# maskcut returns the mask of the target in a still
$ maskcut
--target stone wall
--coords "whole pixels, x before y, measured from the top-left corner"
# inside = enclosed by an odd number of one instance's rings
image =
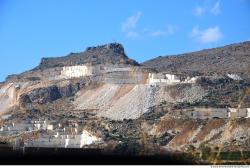
[[[225,108],[194,108],[194,110],[188,113],[187,113],[190,118],[197,118],[201,119],[212,118],[228,118],[228,110]]]
[[[248,118],[249,112],[248,108],[236,109],[238,108],[228,108],[229,113],[229,117],[234,118]]]
[[[108,73],[104,75],[104,83],[117,84],[146,84],[147,78],[147,73],[140,72],[126,71],[121,71],[119,72],[114,72]]]

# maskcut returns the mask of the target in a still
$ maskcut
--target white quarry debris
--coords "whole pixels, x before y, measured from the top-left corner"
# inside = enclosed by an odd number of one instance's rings
[[[120,85],[107,84],[98,88],[90,90],[85,91],[81,91],[78,93],[77,94],[77,98],[75,102],[76,106],[77,104],[77,109],[84,109],[95,110],[109,108],[107,107],[111,106],[112,99],[115,95],[115,93],[119,91]]]
[[[239,75],[235,74],[227,74],[228,77],[234,80],[242,80],[242,79]]]
[[[47,130],[53,130],[54,128],[55,127],[51,124],[48,124],[47,126]]]
[[[150,85],[157,85],[162,84],[171,85],[181,83],[196,83],[196,80],[199,78],[197,77],[188,77],[184,80],[181,81],[181,77],[177,75],[172,74],[160,73],[150,73],[149,72],[148,77],[147,83]]]
[[[63,147],[68,148],[70,147],[71,149],[72,147],[74,148],[78,147],[76,148],[82,148],[83,146],[92,144],[98,142],[100,142],[101,139],[93,135],[86,130],[83,130],[82,134],[78,135],[67,135],[66,138],[64,137],[61,138],[63,139],[65,138],[65,146]]]
[[[149,85],[153,85],[163,83],[172,84],[181,82],[180,81],[180,79],[175,75],[170,74],[156,73],[149,73],[148,76],[148,83]]]
[[[85,76],[92,75],[92,67],[85,65],[79,65],[75,66],[71,66],[63,67],[63,70],[61,72],[61,77],[64,78],[71,78]]]
[[[247,108],[247,117],[245,118],[250,118],[250,108]]]
[[[187,77],[184,82],[185,83],[196,83],[196,82],[198,78],[198,76],[194,77]]]
[[[139,117],[143,114],[149,111],[149,108],[164,101],[171,102],[183,102],[185,101],[190,102],[201,99],[206,93],[201,87],[197,86],[190,86],[182,91],[178,91],[177,95],[172,96],[171,90],[166,87],[168,86],[153,86],[145,84],[132,84],[128,85],[118,84],[105,84],[95,89],[84,91],[78,92],[75,103],[76,110],[82,110],[94,112],[99,116],[105,117],[116,120],[129,119],[135,119]]]
[[[50,135],[43,135],[37,139],[35,139],[25,144],[26,147],[52,147],[71,148],[81,148],[87,145],[89,145],[95,143],[100,143],[102,139],[96,136],[95,136],[86,130],[83,130],[81,134],[74,134],[62,133],[56,132],[56,134],[52,136]]]
[[[98,141],[100,141],[100,138],[99,138],[95,136],[94,136],[87,131],[85,130],[84,129],[81,135],[80,148],[81,148],[86,145],[89,145]]]
[[[35,130],[54,130],[54,126],[53,123],[52,125],[50,121],[46,120],[34,120],[36,121],[32,121],[34,122],[33,126]]]
[[[58,133],[60,132],[56,132],[56,135],[53,136],[56,138],[58,138],[60,134]]]
[[[120,120],[125,118],[128,119],[134,119],[138,118],[149,110],[149,107],[151,107],[156,104],[154,97],[154,88],[151,87],[146,85],[135,85],[132,90],[127,93],[114,102],[109,108],[105,110],[100,110],[99,114],[98,115],[116,120]]]

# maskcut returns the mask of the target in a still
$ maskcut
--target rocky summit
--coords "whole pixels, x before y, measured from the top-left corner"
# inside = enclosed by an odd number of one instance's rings
[[[250,86],[249,69],[250,48],[249,41],[222,47],[173,56],[159,57],[140,64],[127,56],[123,46],[117,42],[88,48],[84,52],[76,53],[71,53],[67,56],[54,58],[42,58],[41,63],[33,69],[22,73],[8,76],[4,82],[0,83],[0,142],[16,149],[44,148],[71,149],[93,149],[109,154],[123,156],[137,156],[183,154],[180,159],[203,163],[249,163],[250,139]],[[231,158],[232,153],[235,158]]]
[[[115,64],[122,64],[139,65],[137,62],[133,60],[128,58],[125,53],[124,49],[122,45],[118,43],[112,43],[103,45],[99,46],[93,47],[88,47],[84,52],[76,53],[71,53],[68,55],[63,57],[55,58],[42,58],[41,62],[37,69],[43,69],[59,67],[66,66],[78,65],[87,63],[96,64],[108,64],[106,63]]]

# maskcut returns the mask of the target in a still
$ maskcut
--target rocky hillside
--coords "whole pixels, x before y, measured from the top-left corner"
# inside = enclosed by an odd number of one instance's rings
[[[129,59],[125,53],[124,49],[122,45],[118,43],[112,43],[108,44],[94,47],[88,47],[84,52],[76,53],[71,53],[68,55],[63,57],[47,58],[42,58],[40,65],[34,69],[43,69],[59,67],[76,65],[88,63],[97,64],[103,64],[107,63],[112,64],[122,64],[139,65],[135,60]]]
[[[250,41],[229,45],[222,47],[202,50],[200,51],[182,54],[178,55],[160,56],[151,60],[145,62],[141,64],[155,69],[160,72],[168,72],[186,74],[192,75],[197,74],[209,75],[212,74],[219,74],[234,73],[242,75],[246,77],[250,77]]]
[[[171,153],[185,153],[199,161],[207,161],[211,163],[211,159],[218,159],[217,151],[229,152],[250,151],[250,79],[248,75],[250,43],[246,42],[240,44],[170,57],[157,58],[143,64],[146,66],[141,66],[135,61],[127,57],[121,44],[115,43],[94,47],[87,48],[85,52],[57,58],[44,58],[38,66],[32,70],[10,77],[4,82],[0,84],[0,143],[10,145],[14,147],[65,148],[75,148],[96,149],[118,155],[163,155]],[[246,158],[246,155],[241,154],[237,157],[243,158],[244,162],[250,162],[250,157]],[[156,70],[163,72],[157,74]]]

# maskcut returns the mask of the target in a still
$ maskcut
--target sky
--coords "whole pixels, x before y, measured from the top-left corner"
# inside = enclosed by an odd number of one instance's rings
[[[2,81],[10,74],[17,74],[30,69],[38,65],[42,57],[53,57],[64,56],[72,52],[83,52],[87,47],[114,42],[122,43],[128,56],[140,62],[159,56],[178,54],[226,45],[250,40],[250,0],[140,0],[35,0],[0,0],[0,81]]]

